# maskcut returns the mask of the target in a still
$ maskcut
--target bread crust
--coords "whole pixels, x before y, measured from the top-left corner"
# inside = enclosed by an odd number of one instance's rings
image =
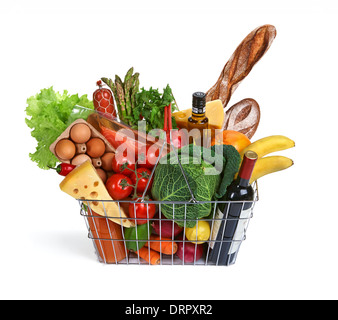
[[[238,131],[246,135],[250,140],[256,131],[260,121],[260,108],[257,102],[254,99],[248,98],[242,100],[234,105],[229,109],[225,113],[224,125],[223,130],[233,130]]]
[[[210,101],[218,99],[221,99],[224,108],[226,107],[233,93],[244,78],[249,74],[253,67],[262,57],[270,47],[276,35],[276,30],[274,26],[270,25],[264,25],[257,28],[247,35],[237,48],[229,60],[224,67],[217,81],[206,93],[206,101]]]

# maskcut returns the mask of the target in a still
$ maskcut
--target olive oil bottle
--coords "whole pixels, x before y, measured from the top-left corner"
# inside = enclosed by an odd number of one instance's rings
[[[189,143],[189,144],[193,144],[204,147],[208,147],[209,141],[209,123],[208,119],[205,114],[206,108],[206,97],[205,93],[201,92],[195,92],[192,96],[192,115],[188,119]]]

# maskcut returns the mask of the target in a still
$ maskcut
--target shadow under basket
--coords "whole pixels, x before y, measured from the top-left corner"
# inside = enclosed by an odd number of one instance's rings
[[[127,239],[126,234],[126,228],[116,223],[116,219],[122,220],[121,210],[131,203],[136,203],[136,201],[123,200],[119,201],[108,201],[116,203],[119,209],[120,217],[96,214],[91,208],[90,204],[91,200],[78,200],[80,205],[80,213],[84,218],[88,233],[88,237],[92,240],[98,260],[102,263],[120,265],[172,265],[223,266],[233,265],[236,261],[241,244],[245,240],[249,223],[253,215],[253,210],[258,197],[257,183],[253,183],[253,187],[255,194],[253,201],[226,201],[184,202],[142,201],[146,204],[156,204],[157,212],[161,212],[161,206],[171,206],[173,219],[167,219],[162,215],[157,214],[151,219],[142,219],[144,224],[142,234],[135,234]],[[210,236],[201,243],[196,236],[196,241],[183,237],[187,231],[198,227],[202,220],[210,226]],[[202,219],[186,219],[187,206],[196,206],[204,204],[210,204],[212,209],[210,215]],[[174,217],[178,209],[185,211],[184,219],[179,220]],[[188,222],[194,221],[195,227],[186,228]],[[138,219],[128,219],[136,224]],[[179,222],[180,227],[175,226],[173,222]],[[225,208],[222,212],[218,209],[220,206]],[[235,217],[228,212],[236,212]],[[107,201],[100,201],[104,206]],[[156,224],[157,228],[152,227]]]

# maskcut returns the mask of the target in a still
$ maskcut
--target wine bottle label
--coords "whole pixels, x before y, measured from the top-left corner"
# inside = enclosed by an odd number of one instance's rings
[[[238,251],[239,248],[241,243],[244,239],[246,230],[251,216],[251,208],[246,209],[242,210],[240,218],[238,221],[237,227],[234,235],[232,241],[231,246],[228,254],[232,254]]]
[[[238,250],[240,245],[244,238],[245,234],[251,215],[251,205],[247,209],[245,205],[241,212],[234,235],[233,234],[230,250],[228,254],[233,254]],[[224,232],[226,228],[226,223],[221,231],[220,229],[222,221],[224,214],[218,207],[215,216],[214,223],[212,229],[211,240],[212,240],[209,244],[209,248],[213,249],[215,244],[215,240],[221,240],[224,236]],[[219,232],[222,234],[217,239]],[[230,239],[225,239],[228,240]]]
[[[218,207],[214,218],[214,223],[212,227],[212,231],[211,238],[212,242],[209,243],[209,246],[212,250],[213,248],[216,242],[214,242],[217,238],[218,233],[221,225],[224,214],[223,213]]]

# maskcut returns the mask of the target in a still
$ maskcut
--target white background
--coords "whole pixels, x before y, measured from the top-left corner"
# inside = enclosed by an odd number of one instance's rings
[[[0,299],[315,299],[338,299],[337,180],[336,156],[337,152],[337,45],[338,9],[336,1],[237,1],[235,5],[227,5],[225,1],[69,1],[0,1],[0,16],[1,164]],[[60,177],[53,172],[40,170],[27,156],[35,150],[35,141],[24,121],[27,98],[48,87],[91,96],[97,80],[103,76],[123,75],[132,65],[141,75],[141,86],[163,88],[169,82],[181,110],[191,107],[191,93],[198,90],[206,91],[215,83],[223,67],[237,46],[250,31],[263,24],[273,24],[277,30],[277,36],[270,49],[235,92],[229,106],[244,98],[255,98],[261,107],[261,122],[253,140],[275,134],[282,134],[296,140],[296,148],[277,153],[292,158],[296,164],[290,169],[262,178],[259,184],[260,199],[256,206],[253,219],[235,265],[230,267],[148,267],[103,265],[97,261],[76,201],[59,190]]]

